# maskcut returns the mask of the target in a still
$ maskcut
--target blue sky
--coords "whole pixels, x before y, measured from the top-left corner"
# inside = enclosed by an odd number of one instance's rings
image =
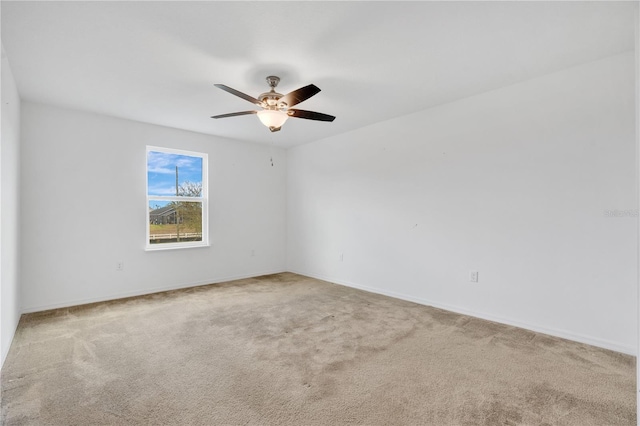
[[[154,200],[150,200],[149,203],[149,207],[154,210],[165,206],[170,203],[170,201]]]
[[[179,186],[187,181],[195,183],[202,183],[202,158],[185,155],[175,154],[153,151],[149,151],[147,158],[148,186],[148,196],[175,196],[176,192],[175,184],[176,172],[176,165],[178,168]],[[150,206],[155,207],[156,203],[161,206],[167,203],[156,201],[151,201]]]

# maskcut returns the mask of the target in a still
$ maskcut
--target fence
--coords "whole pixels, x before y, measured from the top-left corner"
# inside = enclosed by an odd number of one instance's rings
[[[176,233],[172,233],[168,234],[150,234],[150,243],[168,242],[160,240],[176,240],[177,242],[178,234]],[[180,233],[179,236],[181,240],[198,241],[202,241],[202,233]]]

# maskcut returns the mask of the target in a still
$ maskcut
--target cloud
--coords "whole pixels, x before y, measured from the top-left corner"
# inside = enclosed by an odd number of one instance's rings
[[[167,174],[175,174],[175,167],[177,166],[181,171],[195,173],[202,173],[202,160],[197,157],[175,154],[153,151],[149,151],[147,158],[147,170],[152,173]]]
[[[148,190],[148,194],[151,196],[174,196],[176,195],[176,191],[175,186],[176,185],[172,186],[156,185],[158,186],[149,186]]]

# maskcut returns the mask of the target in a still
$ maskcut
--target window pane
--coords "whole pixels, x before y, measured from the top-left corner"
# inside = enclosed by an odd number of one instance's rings
[[[155,151],[149,151],[147,157],[148,196],[171,196],[202,197],[202,181],[203,159],[200,157]],[[176,180],[178,184],[176,189]]]
[[[150,199],[149,204],[149,244],[157,244],[183,242],[202,241],[202,203],[198,201],[188,201],[170,202]]]

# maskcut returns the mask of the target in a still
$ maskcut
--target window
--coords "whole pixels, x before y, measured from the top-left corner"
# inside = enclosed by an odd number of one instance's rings
[[[147,146],[147,195],[146,199],[147,219],[147,250],[208,246],[207,154]]]

